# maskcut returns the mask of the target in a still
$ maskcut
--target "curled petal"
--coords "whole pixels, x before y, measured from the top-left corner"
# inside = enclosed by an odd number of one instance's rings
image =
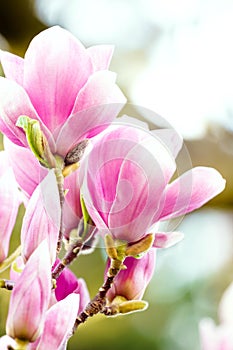
[[[180,216],[190,212],[200,207],[224,190],[226,181],[222,177],[218,171],[212,168],[204,167],[196,167],[191,170],[186,172],[168,186],[165,192],[165,201],[163,204],[163,208],[159,218],[160,220],[164,220]]]

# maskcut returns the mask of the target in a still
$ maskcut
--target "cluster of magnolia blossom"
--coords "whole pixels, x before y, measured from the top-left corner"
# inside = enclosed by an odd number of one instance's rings
[[[109,316],[143,310],[148,304],[141,299],[154,271],[156,248],[166,248],[178,242],[183,236],[178,232],[158,232],[158,226],[160,222],[181,216],[200,207],[224,189],[225,181],[214,168],[198,167],[188,171],[171,182],[176,169],[176,158],[182,146],[182,139],[172,129],[150,130],[146,125],[126,116],[117,117],[126,100],[115,82],[115,74],[108,70],[113,48],[105,45],[95,46],[87,49],[72,35],[59,27],[52,27],[36,36],[30,44],[24,58],[2,51],[0,57],[5,76],[0,78],[0,129],[4,135],[4,150],[0,155],[0,270],[10,267],[10,280],[0,279],[0,287],[12,290],[6,326],[6,335],[0,338],[1,349],[65,349],[69,338],[79,325],[95,314],[102,313]],[[78,278],[66,267],[83,252],[92,252],[97,245],[98,238],[104,244],[108,257],[103,275],[103,283],[95,297],[91,300],[84,280]],[[9,243],[20,203],[25,206],[20,239],[22,244],[12,255],[8,256]],[[62,244],[67,252],[62,255]]]

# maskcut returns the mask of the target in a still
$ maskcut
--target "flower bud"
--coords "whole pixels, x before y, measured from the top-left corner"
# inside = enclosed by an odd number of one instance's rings
[[[73,293],[78,294],[80,298],[79,305],[78,313],[82,312],[87,304],[90,300],[90,298],[88,290],[86,284],[84,280],[80,278],[77,278],[73,272],[67,268],[66,267],[58,278],[56,282],[55,294],[57,301],[63,300],[65,298],[70,294]],[[59,261],[58,258],[54,267],[58,264]]]
[[[51,272],[49,252],[46,241],[43,241],[30,257],[22,273],[16,282],[11,296],[6,327],[6,332],[11,338],[22,340],[27,340],[31,342],[35,341],[40,334],[44,321],[50,298],[51,290]]]
[[[132,257],[128,257],[124,260],[124,264],[126,267],[126,269],[120,271],[118,275],[115,278],[113,284],[111,288],[107,294],[107,298],[111,303],[116,297],[120,296],[123,297],[127,300],[140,300],[143,296],[145,290],[152,277],[155,267],[155,260],[156,250],[152,249],[138,260]],[[111,263],[108,260],[107,268],[104,274],[107,274],[107,271]]]
[[[72,329],[74,325],[77,316],[79,305],[79,295],[72,293],[65,298],[61,301],[55,304],[48,310],[46,314],[46,318],[42,334],[35,343],[29,346],[29,350],[42,350],[47,349],[54,350],[61,349],[62,347],[67,341],[69,337],[72,333]]]

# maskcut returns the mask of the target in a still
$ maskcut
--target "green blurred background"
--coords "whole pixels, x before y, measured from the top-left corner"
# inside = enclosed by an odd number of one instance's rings
[[[88,1],[76,0],[65,1],[61,0],[7,0],[0,3],[0,48],[23,56],[28,44],[35,34],[52,25],[58,24],[69,30],[87,46],[104,43],[116,45],[115,53],[110,69],[118,73],[118,83],[128,98],[130,102],[152,109],[168,120],[184,137],[193,165],[203,165],[216,167],[227,180],[227,186],[225,191],[203,208],[185,217],[179,226],[179,230],[185,233],[185,240],[177,246],[164,251],[158,251],[156,272],[144,298],[149,301],[150,306],[146,312],[110,319],[99,315],[80,327],[78,333],[69,341],[68,349],[110,349],[199,350],[198,324],[201,318],[208,316],[217,320],[217,306],[223,291],[233,279],[233,119],[233,93],[232,89],[233,67],[232,21],[233,11],[233,1],[221,0],[166,0],[162,1],[152,0],[110,0]],[[92,297],[94,296],[103,279],[104,261],[102,252],[98,248],[94,254],[80,257],[72,267],[79,277],[85,277]],[[0,290],[0,334],[4,334],[9,292]],[[19,233],[24,209],[21,208],[11,243],[11,252],[19,243]]]

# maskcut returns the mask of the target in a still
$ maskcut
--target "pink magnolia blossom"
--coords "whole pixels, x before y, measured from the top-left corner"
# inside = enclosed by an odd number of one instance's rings
[[[139,259],[136,259],[132,257],[127,257],[124,262],[126,269],[120,271],[119,273],[115,278],[113,284],[111,288],[107,294],[107,298],[111,303],[115,297],[119,296],[123,297],[128,300],[138,300],[142,299],[144,292],[150,281],[153,275],[155,267],[156,253],[156,249],[153,248],[144,255]],[[111,263],[108,261],[105,273],[106,276],[107,271]]]
[[[201,345],[202,350],[233,350],[233,283],[227,288],[222,297],[219,305],[218,316],[219,314],[220,324],[216,325],[212,319],[208,318],[201,320],[199,327],[200,331]]]
[[[69,294],[74,293],[79,295],[79,304],[78,313],[82,312],[87,304],[90,300],[90,298],[88,290],[85,281],[81,278],[77,278],[73,272],[67,268],[65,268],[61,274],[57,279],[56,283],[55,294],[56,300],[58,301],[62,300],[68,296]],[[60,259],[57,259],[55,265],[54,263],[54,267],[58,264],[59,260]]]
[[[25,115],[40,122],[40,126],[49,141],[52,152],[64,156],[82,139],[92,137],[101,130],[100,126],[111,123],[125,102],[125,98],[115,83],[116,78],[115,74],[107,70],[109,65],[113,50],[112,46],[97,46],[87,49],[73,36],[62,28],[55,26],[40,33],[32,40],[26,52],[24,59],[7,52],[1,51],[1,62],[6,78],[0,77],[0,130],[14,143],[18,145],[28,147],[24,131],[15,125],[19,115]]]
[[[56,256],[56,249],[59,232],[61,211],[58,190],[55,176],[53,170],[51,170],[41,183],[37,187],[29,201],[23,221],[21,233],[22,256],[26,261],[43,240],[47,239],[49,246],[50,255],[51,259],[51,263],[54,263]]]
[[[0,154],[0,263],[7,257],[8,253],[10,237],[13,230],[18,211],[18,208],[20,204],[20,198],[19,193],[13,171],[10,167],[8,161],[7,156],[5,151],[1,151]]]
[[[46,241],[43,241],[30,257],[22,273],[16,282],[11,296],[6,327],[6,332],[9,337],[25,340],[32,342],[35,341],[40,334],[42,330],[45,319],[46,312],[48,308],[51,291],[51,266],[48,247]]]
[[[120,125],[112,125],[93,140],[92,150],[84,157],[80,170],[80,185],[87,209],[97,227],[104,234],[111,234],[114,239],[120,239],[129,242],[134,242],[140,239],[149,232],[157,233],[156,223],[183,215],[200,207],[223,190],[225,186],[225,181],[215,169],[204,167],[197,167],[184,173],[174,181],[169,183],[176,169],[175,156],[177,152],[173,143],[161,140],[161,136],[132,126]],[[168,245],[166,233],[160,233],[153,245],[163,247],[163,242]],[[175,237],[169,233],[171,240]]]
[[[55,350],[61,350],[66,349],[66,343],[69,337],[71,336],[73,327],[76,319],[79,307],[79,295],[72,293],[62,300],[52,306],[47,312],[44,326],[43,331],[40,337],[33,343],[29,345],[29,350],[42,350],[46,349]]]

